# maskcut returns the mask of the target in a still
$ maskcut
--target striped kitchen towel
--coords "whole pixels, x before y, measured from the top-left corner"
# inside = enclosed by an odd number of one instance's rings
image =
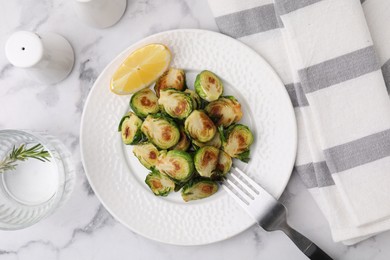
[[[300,176],[328,220],[334,241],[342,241],[346,244],[352,244],[385,230],[390,229],[390,189],[390,102],[386,89],[390,87],[390,37],[389,18],[390,0],[246,0],[209,0],[209,4],[215,16],[216,22],[221,32],[238,39],[253,48],[271,64],[284,82],[295,110],[299,131],[299,142],[295,170]]]

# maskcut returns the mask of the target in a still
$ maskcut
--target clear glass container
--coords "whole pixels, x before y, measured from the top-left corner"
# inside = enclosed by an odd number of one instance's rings
[[[10,170],[0,174],[0,229],[9,230],[25,228],[36,223],[40,220],[48,216],[64,203],[69,198],[74,186],[75,180],[75,171],[74,166],[71,160],[71,154],[63,144],[56,138],[45,133],[16,130],[0,130],[0,163],[9,155],[13,148],[25,144],[28,149],[37,144],[41,144],[50,155],[50,162],[44,162],[31,158],[24,161],[16,161],[17,166],[14,170]]]

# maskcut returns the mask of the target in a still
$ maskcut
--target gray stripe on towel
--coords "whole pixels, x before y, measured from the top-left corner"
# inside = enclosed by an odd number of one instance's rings
[[[382,72],[385,82],[388,93],[390,94],[390,58],[382,67]]]
[[[289,0],[275,0],[275,4],[279,15],[283,15],[297,10],[316,3],[321,1],[323,0],[293,0],[295,1]]]
[[[346,54],[330,60],[302,69],[298,71],[301,81],[303,89],[306,94],[352,79],[356,78],[362,75],[378,70],[380,66],[375,53],[373,46],[370,46],[365,48]]]
[[[293,107],[300,107],[307,106],[309,105],[300,83],[291,83],[285,85],[287,91],[290,97]]]
[[[311,188],[318,187],[317,180],[315,174],[313,163],[308,163],[310,164],[300,165],[298,167],[298,165],[294,167],[294,171],[298,174],[306,187],[306,188],[310,189]]]
[[[216,22],[221,32],[235,38],[238,38],[262,32],[279,28],[280,26],[276,16],[273,3],[249,9],[233,13],[217,17],[216,18]]]
[[[307,188],[321,187],[325,187],[330,186],[335,184],[327,166],[326,162],[322,161],[324,162],[309,163],[304,165],[299,165],[295,166],[294,171],[296,171],[299,175],[303,182]]]
[[[390,156],[390,130],[387,130],[377,133],[355,140],[351,142],[340,145],[324,150],[324,155],[331,173],[335,173],[340,172],[362,165],[384,158]]]
[[[335,185],[335,183],[332,177],[326,162],[324,161],[320,162],[318,162],[314,163],[314,167],[316,174],[317,181],[318,183],[318,187],[324,187],[328,186]]]

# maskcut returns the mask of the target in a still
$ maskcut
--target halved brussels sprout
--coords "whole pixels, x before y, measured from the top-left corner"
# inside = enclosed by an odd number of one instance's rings
[[[220,151],[216,168],[216,171],[219,175],[226,176],[226,174],[230,171],[232,164],[232,158],[225,152],[221,150]]]
[[[176,90],[170,89],[166,89],[168,90],[162,90],[160,93],[160,97],[158,100],[159,104],[168,115],[174,118],[181,119],[187,118],[190,113],[191,113],[193,109],[193,105],[191,97],[184,93]]]
[[[200,108],[202,103],[202,102],[198,94],[194,91],[190,89],[187,89],[183,92],[189,95],[192,100],[193,108],[195,110]]]
[[[167,196],[170,192],[174,190],[175,186],[175,183],[170,179],[166,176],[162,174],[157,171],[153,171],[146,176],[145,182],[156,196]]]
[[[148,169],[151,169],[155,167],[159,154],[159,152],[155,146],[151,143],[143,143],[134,146],[133,151],[134,155],[139,159],[140,163]]]
[[[159,111],[158,100],[158,99],[156,95],[151,89],[147,88],[139,91],[132,95],[130,102],[130,106],[136,115],[140,117],[145,117],[149,114],[157,113]]]
[[[159,114],[152,115],[148,115],[143,123],[141,127],[142,132],[148,137],[149,141],[161,149],[167,149],[172,147],[177,144],[180,138],[180,133],[176,123],[172,120]]]
[[[210,177],[213,173],[217,166],[219,155],[220,150],[217,148],[210,146],[205,146],[196,151],[194,158],[194,162],[195,168],[201,177]]]
[[[210,102],[216,100],[222,95],[223,91],[223,86],[222,82],[214,73],[210,71],[205,70],[198,74],[195,81],[195,90],[200,97],[205,100]]]
[[[194,139],[193,141],[192,139],[192,143],[198,147],[211,146],[218,148],[220,148],[222,143],[221,140],[220,133],[218,132],[217,131],[213,138],[209,141],[204,143],[198,141]]]
[[[184,201],[187,202],[192,200],[196,200],[205,198],[210,196],[214,194],[218,191],[218,185],[216,182],[206,179],[200,179],[187,183],[183,188],[181,194]]]
[[[187,153],[182,151],[172,150],[167,152],[165,151],[160,153],[156,167],[157,170],[163,174],[165,174],[174,180],[178,182],[182,182],[186,181],[190,179],[193,173],[194,169],[193,160],[191,156]]]
[[[214,122],[218,126],[223,125],[221,126],[227,127],[234,123],[238,122],[242,117],[242,112],[240,103],[232,96],[228,96],[226,97],[222,97],[215,101],[211,102],[205,107],[205,111]]]
[[[124,144],[134,144],[140,142],[143,138],[143,136],[141,130],[142,121],[138,116],[131,112],[130,112],[124,116],[121,120],[119,126],[119,128],[121,132],[122,140]]]
[[[211,119],[202,111],[198,110],[194,110],[186,119],[184,124],[185,130],[190,136],[192,138],[200,142],[207,142],[211,140],[214,136],[216,132],[217,131],[215,126]]]
[[[157,97],[160,97],[160,91],[166,89],[172,89],[170,88],[176,89],[180,91],[183,91],[186,87],[186,83],[184,70],[175,68],[169,68],[157,81],[155,85],[154,89],[156,93]]]
[[[253,134],[247,126],[241,124],[237,124],[231,126],[226,130],[225,139],[222,144],[223,150],[229,155],[234,158],[237,158],[248,163],[250,150],[249,149],[250,145],[253,143],[254,139]]]
[[[190,146],[191,143],[188,137],[185,132],[183,127],[181,126],[179,130],[180,130],[180,138],[179,142],[171,149],[174,150],[187,151]]]

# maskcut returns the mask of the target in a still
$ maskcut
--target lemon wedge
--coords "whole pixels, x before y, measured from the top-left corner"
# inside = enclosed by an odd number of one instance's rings
[[[155,81],[168,69],[171,59],[171,53],[167,46],[160,44],[150,44],[136,50],[129,55],[119,67],[114,74],[111,80],[110,89],[113,93],[120,95],[125,95],[134,93],[137,91],[147,87]]]

